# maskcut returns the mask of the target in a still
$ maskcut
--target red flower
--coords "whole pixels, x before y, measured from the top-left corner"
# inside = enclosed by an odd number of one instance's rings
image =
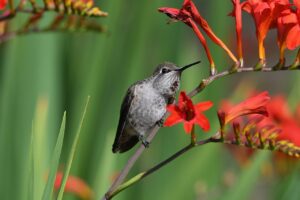
[[[216,36],[207,22],[200,14],[200,13],[192,1],[193,0],[184,0],[183,4],[181,9],[167,8],[159,8],[159,11],[164,13],[168,15],[170,17],[177,20],[182,21],[191,27],[194,31],[204,47],[209,61],[213,69],[213,71],[215,66],[213,61],[205,39],[200,31],[197,26],[197,25],[201,27],[214,43],[215,43],[225,50],[227,54],[231,57],[233,61],[237,63],[237,60],[233,54],[230,50],[223,42],[223,41]]]
[[[259,57],[261,60],[265,60],[265,56],[264,41],[269,30],[275,23],[277,19],[284,10],[289,9],[290,5],[289,0],[248,0],[242,3],[242,5],[243,10],[244,10],[252,15],[254,19],[256,27],[256,33],[258,41],[259,51]]]
[[[235,106],[225,111],[221,109],[219,112],[219,116],[221,116],[223,125],[227,124],[231,121],[240,116],[252,114],[259,114],[267,116],[268,115],[266,106],[270,99],[268,92],[263,92],[253,97],[251,97]]]
[[[290,43],[297,43],[297,38],[299,37],[295,38],[294,36],[288,36],[291,30],[295,28],[298,24],[297,16],[290,8],[289,10],[285,10],[279,18],[278,16],[277,23],[277,39],[278,45],[280,49],[280,60],[282,64],[284,61],[284,52],[287,46],[287,40],[288,42],[288,47],[289,49],[293,49],[295,45]]]
[[[185,0],[181,9],[172,8],[166,7],[158,8],[159,12],[165,13],[168,16],[173,19],[184,22],[186,24],[193,29],[193,30],[200,41],[204,48],[208,59],[212,68],[215,68],[215,65],[209,49],[207,44],[206,40],[203,35],[200,31],[196,24],[192,18],[191,14],[183,7],[185,7],[184,5],[188,3],[188,0]]]
[[[294,3],[297,9],[294,13],[293,11],[290,18],[292,18],[293,22],[296,20],[297,20],[296,23],[293,23],[293,26],[290,28],[286,37],[286,45],[288,49],[292,50],[300,46],[300,37],[299,39],[300,31],[300,0],[294,0]]]
[[[167,110],[170,112],[170,116],[165,120],[164,126],[172,126],[180,122],[184,122],[184,128],[186,133],[190,133],[194,124],[197,124],[205,131],[209,130],[210,126],[209,122],[205,115],[201,112],[208,110],[213,104],[209,101],[203,102],[197,103],[199,104],[194,105],[191,99],[187,96],[185,92],[181,92],[179,98],[178,106],[173,104],[167,106]]]
[[[287,122],[294,121],[292,114],[291,114],[288,106],[287,101],[285,97],[281,95],[277,95],[279,96],[272,97],[271,101],[268,103],[267,108],[269,116],[272,120],[278,124],[286,123]]]
[[[7,0],[0,0],[0,10],[2,10],[6,7],[7,3]]]
[[[232,60],[236,63],[237,63],[237,60],[233,54],[229,49],[223,42],[221,39],[216,36],[207,22],[201,15],[199,11],[195,5],[192,1],[193,0],[185,0],[184,4],[183,5],[183,9],[187,10],[191,15],[194,21],[201,27],[214,43],[218,45],[226,51],[226,52]]]
[[[93,197],[93,193],[90,187],[81,179],[77,177],[73,176],[69,176],[66,183],[65,190],[67,192],[73,193],[80,197],[82,199],[92,199]],[[62,181],[63,175],[63,173],[62,172],[58,172],[56,175],[56,177],[54,185],[54,189],[58,190],[60,187]]]
[[[298,124],[294,121],[290,121],[292,122],[285,123],[280,126],[281,128],[281,132],[276,138],[277,141],[282,141],[282,140],[290,142],[298,147],[300,147],[300,128]]]

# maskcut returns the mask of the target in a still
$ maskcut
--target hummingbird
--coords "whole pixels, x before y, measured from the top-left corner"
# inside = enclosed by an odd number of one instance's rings
[[[153,74],[144,80],[138,81],[130,86],[123,100],[121,107],[119,120],[116,135],[112,149],[113,153],[122,153],[128,151],[140,141],[145,147],[149,147],[149,143],[146,139],[149,133],[154,127],[156,125],[163,126],[163,118],[166,112],[166,106],[174,101],[174,97],[179,88],[181,76],[182,72],[192,66],[201,62],[199,61],[195,62],[180,68],[174,64],[169,62],[165,62],[157,66]]]

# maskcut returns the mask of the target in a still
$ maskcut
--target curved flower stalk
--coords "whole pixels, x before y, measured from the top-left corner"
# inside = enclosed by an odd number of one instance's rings
[[[10,20],[14,19],[18,14],[28,15],[28,19],[23,26],[15,30],[6,29],[0,32],[0,43],[8,40],[16,36],[31,33],[41,32],[58,31],[72,31],[77,30],[102,32],[106,30],[97,22],[91,19],[91,17],[106,17],[108,14],[95,5],[93,0],[44,0],[44,5],[39,7],[38,3],[34,0],[30,0],[28,5],[26,0],[20,1],[17,7],[14,7],[13,0],[5,1],[7,0],[0,0],[0,10],[5,10],[0,17],[0,24],[9,24]],[[56,12],[56,14],[53,18],[51,22],[47,25],[40,26],[39,23],[48,12]],[[7,3],[9,4],[9,8],[8,8]]]

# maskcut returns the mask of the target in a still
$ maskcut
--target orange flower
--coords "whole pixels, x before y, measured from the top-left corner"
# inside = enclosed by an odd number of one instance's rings
[[[203,35],[200,31],[196,24],[192,18],[191,15],[184,7],[180,9],[165,7],[163,7],[158,9],[160,13],[161,12],[164,13],[171,18],[183,22],[193,29],[193,30],[200,41],[205,50],[206,54],[212,68],[215,68],[215,65],[209,49],[207,44],[206,40]],[[184,3],[185,5],[187,1],[184,1]]]
[[[283,63],[285,59],[284,56],[284,52],[287,46],[287,39],[289,44],[288,49],[294,48],[295,45],[290,43],[294,43],[295,39],[297,40],[298,36],[296,39],[294,36],[288,36],[291,30],[298,24],[297,15],[290,9],[285,11],[284,11],[281,16],[277,19],[277,41],[280,51],[280,62]]]
[[[266,106],[270,99],[268,92],[263,92],[253,97],[251,97],[244,101],[234,106],[226,111],[225,112],[222,108],[218,113],[221,118],[223,125],[227,124],[231,121],[240,116],[252,114],[258,114],[267,116],[268,115]]]
[[[286,37],[286,45],[288,49],[292,50],[300,46],[300,37],[299,39],[300,31],[300,0],[294,0],[294,3],[297,9],[290,14],[289,21],[295,22],[291,28],[290,28]],[[291,25],[291,22],[290,23]]]
[[[185,92],[181,92],[179,98],[178,106],[173,104],[167,106],[167,110],[170,112],[170,116],[165,120],[164,126],[172,126],[180,122],[184,122],[184,128],[186,133],[190,133],[194,124],[197,124],[205,131],[209,130],[210,126],[209,121],[206,117],[202,112],[208,110],[213,105],[212,102],[208,101],[199,103],[195,105],[193,103],[191,99],[187,96]]]
[[[254,20],[256,27],[256,33],[258,42],[259,52],[259,56],[260,60],[265,60],[265,56],[264,41],[270,28],[274,25],[277,19],[284,10],[289,9],[290,5],[289,0],[247,0],[241,4],[243,10],[251,14]]]
[[[201,15],[199,11],[195,5],[192,1],[193,0],[185,0],[183,5],[183,9],[187,10],[191,15],[193,19],[205,32],[211,39],[211,40],[225,50],[226,52],[232,60],[236,63],[237,63],[237,60],[233,54],[229,49],[223,42],[221,39],[216,36],[207,22]]]
[[[92,199],[93,197],[93,193],[90,187],[81,179],[77,177],[73,176],[69,176],[66,183],[65,190],[67,192],[73,193],[80,197],[80,198],[85,200]],[[54,189],[58,190],[60,187],[62,181],[63,175],[63,173],[62,172],[58,172],[56,175],[56,177],[54,185]]]
[[[288,141],[297,146],[298,147],[300,147],[300,126],[294,121],[289,122],[285,123],[280,126],[281,130],[281,132],[276,138],[277,141],[281,141],[283,140]]]
[[[287,122],[293,121],[294,120],[292,115],[290,112],[285,96],[281,95],[277,95],[279,96],[272,97],[271,101],[268,103],[267,108],[269,115],[270,118],[275,122],[281,124]]]

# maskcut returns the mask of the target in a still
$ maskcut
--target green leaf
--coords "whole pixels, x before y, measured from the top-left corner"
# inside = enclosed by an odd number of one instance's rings
[[[81,120],[73,142],[69,156],[67,161],[66,168],[64,172],[62,182],[59,191],[58,195],[57,200],[62,200],[63,195],[65,186],[68,178],[75,153],[77,145],[78,145],[79,138],[82,126],[86,113],[90,98],[90,96],[88,96],[86,103]]]
[[[59,134],[58,136],[56,145],[53,152],[51,164],[47,183],[43,193],[43,200],[52,199],[53,190],[55,178],[59,163],[61,153],[63,144],[65,131],[66,119],[66,112],[64,112]]]

